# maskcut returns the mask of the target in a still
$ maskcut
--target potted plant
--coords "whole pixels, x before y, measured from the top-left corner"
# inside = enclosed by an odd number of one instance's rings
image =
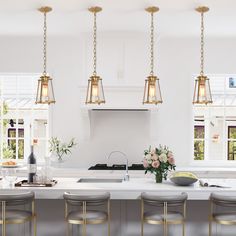
[[[167,178],[168,171],[175,170],[175,160],[173,154],[169,149],[167,146],[158,145],[160,146],[157,148],[151,149],[150,145],[149,149],[144,151],[144,156],[143,165],[145,169],[145,174],[148,172],[153,173],[155,176],[156,183],[161,183],[164,177],[165,181]]]
[[[49,150],[52,154],[56,155],[58,161],[61,162],[63,161],[63,156],[70,154],[71,154],[71,149],[78,144],[75,143],[75,139],[73,138],[67,143],[65,143],[60,140],[56,137],[52,137],[49,141],[50,147],[49,145]]]

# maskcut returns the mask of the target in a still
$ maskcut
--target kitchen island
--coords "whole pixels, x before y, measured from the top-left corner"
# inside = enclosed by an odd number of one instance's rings
[[[112,217],[111,228],[111,236],[136,236],[140,235],[140,194],[145,191],[149,192],[165,194],[175,194],[185,192],[188,194],[189,198],[187,205],[187,235],[202,236],[206,236],[208,231],[208,218],[209,206],[208,199],[211,192],[221,192],[228,195],[236,195],[236,183],[235,179],[203,179],[229,188],[203,187],[199,186],[198,182],[191,186],[177,186],[169,181],[165,181],[160,184],[156,184],[152,176],[145,176],[142,174],[131,174],[130,181],[118,183],[81,183],[77,181],[81,178],[104,178],[115,179],[123,177],[123,172],[116,172],[112,173],[95,171],[91,172],[87,171],[78,172],[77,177],[54,177],[58,182],[54,187],[26,187],[22,188],[18,187],[13,189],[5,188],[1,187],[1,193],[6,193],[18,191],[26,191],[31,190],[36,193],[36,205],[38,220],[38,235],[43,236],[65,236],[64,209],[63,193],[66,191],[73,193],[84,193],[89,194],[107,191],[111,193],[111,213]],[[106,225],[88,226],[88,235],[90,236],[98,234],[104,236],[106,235]],[[145,235],[155,236],[162,235],[162,226],[145,225]],[[170,226],[169,235],[181,235],[181,226]],[[213,230],[219,230],[225,234],[221,235],[234,235],[227,229],[231,227],[223,227],[219,226]],[[9,236],[13,235],[17,227],[11,227]],[[78,235],[77,228],[74,226],[74,233]]]
[[[57,184],[52,187],[16,187],[12,189],[1,187],[1,193],[12,191],[34,191],[37,199],[63,199],[63,193],[67,191],[73,193],[88,193],[95,194],[101,192],[111,192],[111,199],[116,200],[135,200],[139,199],[142,192],[149,192],[167,194],[178,194],[182,192],[187,192],[189,200],[208,200],[211,192],[221,192],[225,194],[229,194],[236,195],[236,183],[235,179],[202,179],[206,182],[213,183],[222,186],[222,188],[216,187],[201,187],[197,181],[194,185],[186,186],[178,186],[174,184],[169,180],[165,181],[162,183],[155,183],[154,179],[149,177],[145,178],[130,178],[130,181],[112,182],[112,179],[116,180],[118,179],[111,176],[105,176],[101,177],[91,177],[91,179],[101,179],[106,181],[106,177],[109,182],[88,182],[77,182],[81,179],[80,177],[76,178],[54,178],[57,180]]]

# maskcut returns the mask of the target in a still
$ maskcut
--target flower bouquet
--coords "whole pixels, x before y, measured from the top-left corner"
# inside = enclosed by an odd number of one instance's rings
[[[150,145],[149,149],[144,151],[144,156],[143,165],[145,169],[145,174],[148,172],[155,174],[156,182],[161,184],[163,177],[166,181],[167,177],[168,171],[175,170],[175,160],[172,151],[171,152],[167,146],[158,145],[160,146],[157,148],[151,149]]]
[[[64,143],[56,137],[52,137],[49,141],[50,146],[49,147],[49,151],[52,153],[56,154],[58,161],[62,161],[63,160],[63,156],[71,153],[71,147],[72,149],[76,145],[74,138],[73,138],[68,142],[70,143]]]

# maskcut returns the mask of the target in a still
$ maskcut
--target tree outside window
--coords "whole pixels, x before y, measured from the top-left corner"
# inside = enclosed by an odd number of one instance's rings
[[[204,126],[202,125],[195,125],[194,128],[194,160],[204,160],[204,148],[205,142],[204,137],[205,139],[205,133]]]

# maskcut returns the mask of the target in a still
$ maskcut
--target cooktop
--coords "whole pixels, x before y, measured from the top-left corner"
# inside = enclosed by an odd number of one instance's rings
[[[126,165],[122,164],[121,165],[119,164],[115,164],[111,166],[109,166],[106,164],[96,164],[95,166],[91,166],[88,170],[124,170],[126,169]],[[144,170],[143,164],[133,164],[130,166],[128,166],[128,169],[131,170]]]

